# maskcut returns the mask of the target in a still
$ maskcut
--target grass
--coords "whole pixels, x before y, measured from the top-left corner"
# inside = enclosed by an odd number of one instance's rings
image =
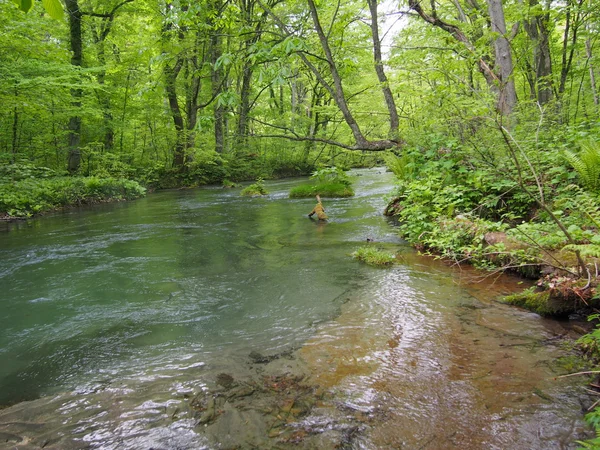
[[[310,198],[316,195],[326,198],[330,198],[351,197],[355,195],[353,189],[348,185],[341,183],[321,183],[319,184],[305,184],[297,186],[291,189],[289,195],[290,198]]]
[[[388,266],[392,265],[396,260],[394,255],[371,246],[364,246],[359,248],[352,253],[352,257],[369,265],[381,267]]]

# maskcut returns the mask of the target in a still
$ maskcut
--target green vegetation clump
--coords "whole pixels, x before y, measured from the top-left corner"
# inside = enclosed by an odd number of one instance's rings
[[[45,212],[67,206],[88,204],[120,200],[131,200],[145,195],[146,189],[135,181],[122,179],[90,177],[52,177],[54,178],[23,179],[9,183],[0,184],[0,213],[7,217],[29,217],[35,214]]]
[[[309,198],[318,195],[329,198],[338,198],[351,197],[355,195],[352,185],[352,181],[343,170],[337,167],[330,167],[317,170],[310,177],[313,183],[299,185],[291,189],[289,194],[290,198]]]
[[[309,198],[318,195],[325,198],[340,198],[351,197],[355,195],[353,189],[349,186],[339,183],[323,183],[315,185],[309,184],[298,185],[291,189],[289,195],[290,198]]]
[[[262,178],[258,178],[255,183],[252,184],[243,189],[240,194],[243,196],[261,196],[269,194],[264,185],[264,181]]]
[[[352,253],[352,257],[369,265],[379,267],[390,266],[397,260],[393,254],[384,251],[372,246],[362,246]]]

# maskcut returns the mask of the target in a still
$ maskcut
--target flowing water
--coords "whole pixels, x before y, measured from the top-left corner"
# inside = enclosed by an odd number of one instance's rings
[[[306,218],[315,201],[287,199],[289,189],[303,180],[286,180],[266,183],[271,194],[261,198],[240,198],[238,189],[209,188],[156,193],[135,202],[105,205],[8,225],[0,237],[0,406],[0,448],[199,449],[203,448],[568,449],[589,433],[582,420],[582,410],[592,403],[582,392],[581,380],[556,377],[566,371],[560,360],[570,356],[561,337],[570,333],[566,325],[497,303],[495,298],[519,288],[519,280],[460,270],[415,254],[397,235],[393,225],[383,217],[384,195],[392,189],[392,176],[376,169],[356,171],[356,198],[323,200],[331,221],[323,225]],[[399,263],[390,269],[374,269],[354,261],[349,254],[370,239],[375,246],[398,253]]]

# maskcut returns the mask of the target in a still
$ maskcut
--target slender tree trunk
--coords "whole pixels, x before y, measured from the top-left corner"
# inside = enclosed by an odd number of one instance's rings
[[[389,138],[394,139],[398,138],[399,119],[393,95],[383,66],[381,50],[381,42],[379,37],[378,20],[378,0],[368,0],[371,17],[371,31],[372,35],[374,60],[375,68],[389,114],[390,127]]]
[[[18,151],[18,136],[19,120],[19,116],[18,107],[15,105],[13,109],[12,137],[12,154],[11,163],[15,163],[16,159],[16,155]],[[18,94],[18,90],[15,85],[15,101],[17,100]]]
[[[176,132],[176,140],[173,155],[173,167],[182,169],[185,164],[185,128],[182,114],[177,95],[176,84],[177,78],[183,65],[183,60],[181,56],[178,56],[173,67],[166,63],[164,68],[165,78],[165,88],[171,114]]]
[[[220,34],[220,30],[215,30],[211,38],[211,47],[210,51],[211,67],[211,77],[213,96],[214,98],[222,91],[223,75],[222,67],[216,67],[218,59],[222,54],[222,38]],[[224,147],[224,111],[223,106],[218,103],[220,102],[214,102],[213,106],[214,128],[215,150],[218,153],[223,153]]]
[[[100,67],[97,77],[98,83],[100,87],[98,91],[99,100],[102,110],[104,125],[104,148],[107,150],[111,150],[114,145],[114,140],[113,117],[111,109],[110,96],[104,91],[106,78],[106,60],[104,40],[97,36],[96,40],[97,48],[97,56]]]
[[[327,61],[329,65],[329,69],[333,80],[333,87],[330,92],[341,112],[347,124],[350,128],[356,142],[359,146],[366,146],[367,142],[358,124],[350,111],[346,101],[341,79],[331,51],[327,37],[323,30],[320,22],[315,4],[313,0],[307,0],[314,25]]]
[[[67,169],[72,173],[76,172],[79,168],[81,163],[81,153],[80,148],[82,121],[80,115],[82,94],[82,90],[79,86],[71,89],[71,96],[72,100],[71,105],[74,109],[73,114],[69,120],[68,129],[68,147],[69,151]],[[71,64],[77,71],[83,64],[83,57],[82,34],[81,21],[82,15],[78,4],[78,0],[65,0],[66,9],[68,13],[70,34]],[[79,82],[79,73],[77,76],[77,85]]]
[[[594,104],[597,108],[599,104],[598,93],[596,85],[594,66],[592,62],[592,51],[591,42],[589,38],[586,41],[586,55],[588,59],[589,63],[589,67],[590,83],[593,95]]]
[[[244,145],[249,131],[249,126],[248,122],[251,108],[251,83],[254,71],[254,64],[246,58],[251,54],[252,47],[259,41],[262,35],[264,26],[268,18],[268,14],[265,10],[259,17],[254,24],[253,33],[251,37],[246,39],[243,44],[243,48],[242,52],[244,56],[242,70],[240,94],[240,104],[238,109],[237,132],[236,130],[238,144],[240,147]],[[240,7],[244,23],[249,26],[253,24],[254,7],[256,2],[252,0],[247,1],[241,0]]]
[[[532,93],[532,98],[536,99],[541,106],[551,101],[553,97],[552,74],[552,63],[550,47],[550,32],[548,28],[550,18],[548,10],[541,13],[536,13],[534,17],[529,20],[524,21],[524,27],[530,40],[533,45],[533,63],[531,67],[532,76],[529,81]],[[529,0],[529,5],[532,10],[536,11],[541,7],[538,0]]]
[[[579,0],[577,4],[575,0],[567,0],[566,16],[565,21],[565,27],[563,36],[561,70],[559,86],[558,90],[559,94],[564,94],[566,87],[566,82],[572,66],[572,62],[574,55],[580,23],[581,8],[584,0]],[[573,19],[573,7],[576,7],[575,17]]]
[[[123,153],[124,145],[124,132],[126,127],[125,124],[127,108],[127,103],[128,103],[130,83],[132,71],[131,67],[127,74],[125,90],[124,94],[122,111],[120,123],[121,127],[120,140],[120,152]]]
[[[492,32],[499,34],[494,42],[495,58],[498,69],[499,81],[499,96],[497,106],[498,111],[504,115],[510,115],[516,105],[517,101],[515,86],[513,78],[513,65],[510,44],[506,36],[506,29],[503,6],[501,0],[488,0],[488,10],[491,21]]]

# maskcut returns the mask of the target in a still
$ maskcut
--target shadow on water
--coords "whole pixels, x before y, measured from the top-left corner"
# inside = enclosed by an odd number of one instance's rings
[[[381,212],[393,177],[378,170],[365,170],[357,177],[356,198],[324,201],[330,221],[321,225],[305,218],[315,200],[288,200],[287,191],[302,180],[282,180],[268,183],[269,197],[242,199],[238,191],[212,188],[158,193],[139,201],[62,214],[15,227],[0,239],[0,290],[4,293],[0,329],[0,403],[13,405],[0,411],[0,446],[54,449],[83,448],[121,449],[126,448],[254,448],[567,449],[587,434],[579,410],[590,401],[576,391],[577,379],[554,380],[562,370],[555,361],[568,353],[558,337],[569,332],[561,324],[494,302],[496,297],[519,288],[520,281],[506,276],[491,280],[470,269],[449,268],[441,262],[419,256],[403,244]],[[361,265],[348,256],[368,239],[387,250],[400,252],[400,263],[388,271]]]

